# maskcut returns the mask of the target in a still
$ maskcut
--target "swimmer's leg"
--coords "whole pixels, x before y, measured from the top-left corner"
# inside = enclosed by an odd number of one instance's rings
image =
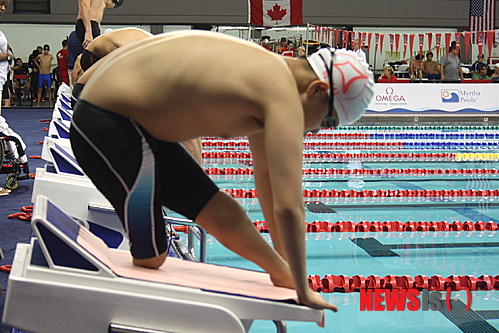
[[[256,264],[271,275],[272,282],[276,285],[290,288],[294,286],[288,265],[264,239],[259,233],[243,209],[234,199],[218,188],[191,155],[178,143],[158,142],[155,151],[159,187],[162,194],[163,205],[193,220],[230,250]]]
[[[234,199],[224,192],[218,191],[200,212],[195,221],[199,225],[216,238],[226,247],[244,258],[253,262],[270,274],[273,283],[278,286],[294,288],[290,271],[288,265],[266,241],[258,232],[243,209]]]

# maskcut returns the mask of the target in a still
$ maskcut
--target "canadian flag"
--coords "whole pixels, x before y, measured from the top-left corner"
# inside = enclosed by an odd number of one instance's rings
[[[258,26],[280,26],[299,25],[303,24],[302,4],[302,0],[249,0],[249,23]]]

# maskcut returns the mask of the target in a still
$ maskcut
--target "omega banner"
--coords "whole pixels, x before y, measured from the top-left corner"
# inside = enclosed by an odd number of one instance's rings
[[[456,84],[424,83],[426,84],[406,83],[378,83],[374,85],[374,95],[372,100],[367,109],[367,112],[376,113],[476,113],[484,112],[489,113],[495,113],[499,112],[499,84],[489,83],[465,84],[467,83]]]

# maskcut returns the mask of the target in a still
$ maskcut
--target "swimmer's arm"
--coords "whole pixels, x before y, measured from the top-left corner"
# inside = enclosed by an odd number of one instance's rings
[[[38,55],[34,60],[34,62],[33,63],[38,67],[36,68],[40,69],[40,65],[39,63],[40,59],[40,55]]]
[[[267,181],[271,184],[262,188],[257,188],[258,194],[263,191],[264,198],[272,197],[272,211],[282,248],[289,265],[299,302],[313,308],[337,310],[335,306],[325,301],[321,296],[310,289],[307,278],[305,242],[305,214],[302,193],[302,160],[303,112],[301,108],[301,104],[296,95],[292,95],[288,98],[277,98],[274,107],[274,112],[267,112],[264,118],[264,134],[251,137],[252,151],[256,162],[262,162],[266,159]],[[291,105],[284,110],[278,102],[284,100],[291,100]],[[259,165],[256,170],[260,170]],[[260,176],[255,174],[255,178]]]
[[[82,45],[83,48],[86,48],[91,41],[93,40],[92,29],[90,21],[91,0],[78,0],[78,10],[79,8],[78,18],[81,19],[85,28],[85,34],[84,41]]]
[[[288,262],[294,279],[298,295],[303,294],[309,289],[307,281],[306,270],[305,243],[305,215],[302,194],[302,153],[303,113],[300,102],[296,100],[299,110],[289,106],[286,111],[282,111],[282,105],[273,104],[265,114],[264,125],[265,129],[263,134],[253,137],[250,142],[256,165],[255,176],[258,195],[262,192],[263,198],[267,203],[263,205],[267,211],[267,215],[272,215],[275,222],[277,234],[282,245],[282,249],[285,258]]]
[[[259,134],[248,137],[249,140],[253,158],[253,163],[254,179],[256,187],[258,190],[258,197],[260,204],[275,250],[284,258],[285,256],[278,235],[273,214],[273,208],[272,191],[270,185],[270,180],[264,146],[264,134]]]

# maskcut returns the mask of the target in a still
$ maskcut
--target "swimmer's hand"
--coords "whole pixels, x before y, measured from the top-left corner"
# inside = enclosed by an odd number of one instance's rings
[[[305,295],[299,295],[299,303],[315,309],[328,309],[334,311],[332,312],[337,312],[338,310],[336,306],[325,301],[323,297],[318,293],[313,291],[310,289],[305,292]]]
[[[84,40],[82,44],[82,46],[85,50],[86,49],[88,45],[92,42],[94,38],[93,37],[91,29],[90,31],[87,31],[84,36]]]

